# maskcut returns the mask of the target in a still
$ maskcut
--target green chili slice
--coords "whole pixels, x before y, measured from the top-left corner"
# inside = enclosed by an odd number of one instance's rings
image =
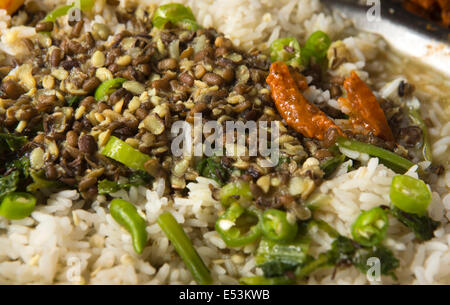
[[[120,88],[123,83],[127,80],[123,78],[113,78],[115,79],[108,80],[104,82],[98,87],[97,88],[94,95],[96,100],[99,101],[106,99],[109,95],[115,91]]]
[[[28,193],[18,192],[13,192],[8,194],[2,199],[0,207],[0,215],[8,219],[12,220],[16,220],[25,218],[29,216],[33,211],[35,207],[36,203],[36,197]]]
[[[423,216],[427,213],[427,208],[431,201],[431,193],[429,189],[425,183],[421,180],[408,176],[404,175],[400,175],[393,178],[390,190],[390,198],[393,205],[399,209],[406,212],[419,215],[419,216]]]
[[[144,164],[152,158],[147,155],[142,153],[138,150],[134,148],[130,145],[116,137],[111,136],[106,144],[101,151],[101,155],[102,154],[123,164],[127,166],[132,169],[139,170],[145,170]]]
[[[181,257],[197,283],[203,285],[212,283],[212,278],[210,272],[193,246],[191,241],[181,226],[176,220],[171,213],[166,212],[158,217],[157,222],[168,238],[172,243],[180,257]]]
[[[242,181],[237,181],[226,184],[224,187],[222,187],[219,194],[221,203],[225,206],[229,206],[233,202],[239,202],[241,205],[246,206],[250,205],[251,201],[253,200],[253,196],[251,192],[249,183]]]
[[[259,222],[261,217],[256,210],[242,208],[237,202],[233,202],[227,210],[218,218],[215,226],[216,230],[228,246],[235,247],[243,246],[251,243],[257,240],[261,235],[261,228]]]
[[[74,7],[74,4],[70,4],[72,5],[67,5],[59,7],[55,9],[49,13],[47,15],[43,20],[43,21],[48,22],[55,22],[57,18],[67,15],[68,11]]]
[[[316,31],[310,35],[306,42],[302,51],[302,62],[305,66],[310,63],[311,57],[315,57],[316,63],[321,63],[325,60],[327,56],[327,52],[331,44],[331,40],[327,34],[321,31]]]
[[[147,242],[146,223],[145,219],[140,216],[135,206],[129,202],[121,199],[116,198],[111,201],[110,208],[110,212],[113,219],[123,227],[130,233],[132,237],[133,247],[135,251],[139,254],[141,254],[145,247]]]
[[[287,37],[285,38],[281,38],[274,41],[272,43],[270,46],[270,54],[272,62],[278,61],[282,61],[291,66],[296,67],[301,67],[301,49],[299,44],[295,37]]]
[[[289,242],[295,239],[298,231],[298,226],[295,219],[291,222],[288,218],[288,214],[284,211],[273,209],[267,209],[262,216],[262,231],[265,237],[273,241],[278,242]]]
[[[190,8],[178,3],[170,3],[165,5],[159,6],[155,12],[152,20],[153,26],[157,28],[162,28],[169,22],[188,30],[197,31],[198,27],[196,20]]]
[[[377,207],[370,210],[362,212],[353,224],[352,227],[352,235],[355,241],[365,246],[370,247],[378,244],[385,239],[389,223],[387,214],[381,207]]]
[[[337,142],[338,146],[348,149],[364,153],[374,157],[378,157],[383,164],[390,168],[399,173],[403,173],[416,164],[392,152],[379,147],[354,140],[346,139],[348,138],[338,137]]]
[[[69,5],[60,6],[49,13],[46,16],[43,20],[43,21],[48,22],[55,22],[57,18],[67,15],[70,10],[75,7],[77,7],[84,11],[87,11],[92,9],[96,1],[92,0],[79,0],[80,7],[77,6],[77,1]]]

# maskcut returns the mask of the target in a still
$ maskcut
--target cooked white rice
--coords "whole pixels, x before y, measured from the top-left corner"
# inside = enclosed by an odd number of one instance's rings
[[[188,184],[189,196],[172,201],[162,196],[163,180],[156,181],[153,190],[133,186],[128,192],[120,191],[112,195],[133,202],[148,223],[149,242],[142,255],[137,255],[132,248],[130,235],[114,221],[108,211],[108,201],[100,195],[89,210],[82,210],[83,202],[76,191],[64,191],[51,195],[46,205],[39,205],[31,216],[19,221],[9,221],[0,217],[0,283],[147,284],[194,284],[191,275],[157,224],[155,219],[164,211],[170,211],[182,225],[212,273],[215,283],[236,284],[239,277],[262,274],[251,255],[257,245],[225,251],[225,244],[213,228],[220,205],[211,195],[209,184],[215,185],[214,181],[199,177],[196,182]],[[286,35],[295,36],[302,40],[315,30],[322,30],[334,38],[341,38],[353,53],[354,61],[343,65],[336,73],[344,75],[357,69],[362,78],[378,89],[396,76],[404,73],[418,88],[418,98],[431,100],[423,115],[432,120],[434,127],[429,130],[433,140],[433,154],[446,168],[446,174],[432,185],[433,193],[429,211],[432,218],[442,222],[433,239],[422,243],[415,242],[414,235],[394,219],[390,219],[389,237],[386,243],[401,261],[397,273],[400,283],[427,284],[450,284],[450,205],[448,159],[448,148],[450,141],[449,105],[440,104],[437,100],[445,98],[448,93],[442,86],[450,86],[449,81],[432,76],[421,76],[396,69],[387,70],[383,68],[395,61],[400,68],[404,60],[389,51],[385,63],[377,61],[377,56],[386,50],[385,42],[375,35],[363,33],[348,37],[350,23],[335,13],[327,13],[317,0],[186,0],[181,2],[191,7],[200,24],[216,28],[232,39],[235,44],[245,49],[264,48],[273,40]],[[389,187],[395,173],[378,163],[378,159],[359,156],[367,164],[349,174],[343,165],[332,180],[325,182],[315,193],[330,197],[330,201],[322,206],[317,215],[328,222],[343,235],[349,235],[350,225],[363,209],[389,204]],[[20,44],[20,38],[34,36],[33,28],[8,28],[9,17],[0,10],[0,50],[20,57],[25,51]],[[365,284],[369,282],[365,275],[352,267],[339,269],[333,277],[333,270],[318,270],[309,279],[309,283]],[[95,20],[108,23],[117,32],[123,29],[109,10],[103,10],[105,0],[97,1]],[[311,101],[323,100],[338,108],[336,101],[330,99],[330,92],[311,87],[305,94]],[[320,252],[329,248],[331,239],[317,231],[314,235],[315,251]],[[54,6],[59,1],[45,0],[44,5]],[[142,0],[143,4],[156,4],[162,1]],[[382,283],[393,283],[390,277],[382,277]],[[415,167],[407,173],[412,176],[417,176]],[[348,155],[355,152],[343,151]],[[122,0],[122,6],[128,1]]]

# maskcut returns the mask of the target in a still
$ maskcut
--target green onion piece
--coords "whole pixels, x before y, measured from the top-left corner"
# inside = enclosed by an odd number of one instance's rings
[[[2,200],[0,206],[0,215],[8,219],[12,220],[16,220],[25,218],[29,216],[33,211],[35,207],[36,201],[36,197],[28,193],[18,192],[14,192],[6,195]]]
[[[420,114],[418,110],[411,107],[409,109],[409,116],[412,122],[418,126],[422,131],[423,137],[422,154],[424,158],[424,160],[432,162],[432,155],[428,129]]]
[[[191,241],[181,226],[176,220],[171,213],[166,212],[158,217],[157,222],[168,238],[171,241],[177,252],[183,260],[196,282],[201,285],[212,284],[212,278],[210,272],[193,246]]]
[[[281,38],[274,41],[272,43],[270,46],[270,54],[272,62],[278,61],[282,61],[285,63],[294,67],[302,67],[301,56],[301,49],[299,44],[295,37],[287,37],[285,38]]]
[[[261,228],[259,224],[261,217],[255,209],[246,209],[240,206],[237,202],[233,202],[227,210],[217,219],[215,227],[216,230],[228,246],[233,247],[237,247],[249,244],[257,240],[261,235]]]
[[[123,164],[134,170],[145,170],[144,164],[152,158],[147,155],[142,153],[125,142],[116,137],[111,136],[106,144],[101,151],[101,155],[102,154]]]
[[[108,80],[102,83],[96,90],[94,95],[96,100],[99,101],[106,99],[109,95],[121,87],[124,82],[126,82],[126,79],[122,78],[113,78],[115,79]]]
[[[178,3],[170,3],[165,5],[159,6],[155,12],[152,20],[153,26],[157,28],[163,28],[168,21],[178,26],[188,30],[195,31],[198,29],[198,24],[197,26],[196,20],[190,8]]]
[[[425,183],[421,180],[405,175],[397,176],[393,178],[390,190],[390,198],[393,205],[399,209],[408,213],[416,214],[420,216],[424,216],[427,212],[427,208],[431,201],[431,193],[429,189]]]
[[[338,146],[348,149],[364,153],[374,157],[378,157],[383,164],[390,168],[399,173],[403,173],[416,164],[392,152],[379,147],[354,140],[346,139],[348,138],[338,137],[337,142]]]
[[[237,181],[226,184],[224,187],[222,187],[219,194],[221,203],[225,206],[229,206],[233,202],[237,202],[244,206],[249,206],[253,199],[253,196],[251,192],[249,183],[242,181]]]
[[[385,211],[381,207],[377,207],[367,211],[363,211],[352,225],[352,235],[355,241],[365,246],[370,247],[378,244],[385,239],[387,231],[389,224],[388,217]]]
[[[331,44],[331,40],[327,34],[321,31],[316,31],[310,35],[306,42],[302,51],[302,62],[304,66],[307,66],[310,62],[311,57],[315,57],[316,63],[321,63],[325,60],[327,56],[327,52]]]
[[[127,201],[120,199],[116,198],[111,201],[110,208],[110,212],[113,219],[123,227],[131,234],[133,243],[133,248],[138,254],[142,253],[147,243],[146,220],[140,216],[135,206],[131,203]]]
[[[298,231],[298,226],[295,220],[292,223],[288,220],[287,213],[284,211],[276,209],[267,209],[262,216],[262,231],[265,237],[273,241],[278,242],[289,242],[295,239]]]

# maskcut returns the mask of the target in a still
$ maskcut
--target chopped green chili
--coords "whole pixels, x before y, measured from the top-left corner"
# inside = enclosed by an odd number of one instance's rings
[[[194,16],[190,8],[178,3],[170,3],[168,4],[159,6],[155,12],[152,19],[153,26],[157,28],[162,28],[169,22],[175,25],[183,28],[188,30],[195,31],[198,29],[198,25]]]
[[[320,64],[326,60],[328,50],[331,44],[331,40],[327,34],[321,31],[316,31],[310,35],[305,44],[302,50],[301,56],[303,65],[306,66],[309,64],[312,57],[315,58],[315,62]]]
[[[122,78],[116,78],[109,80],[105,81],[98,87],[97,88],[94,95],[96,100],[99,101],[106,99],[109,95],[121,87],[124,82],[126,82],[126,79]]]
[[[368,247],[373,246],[378,244],[385,239],[389,223],[387,214],[382,208],[377,207],[367,211],[363,211],[352,225],[352,235],[354,240],[359,243],[363,245]]]
[[[215,227],[216,230],[228,246],[233,247],[243,246],[251,243],[257,240],[261,235],[261,228],[259,223],[260,219],[260,216],[256,210],[252,209],[246,209],[240,206],[237,202],[233,202],[225,212],[217,219]]]
[[[0,215],[6,218],[11,220],[15,220],[22,219],[29,216],[33,211],[35,207],[36,202],[36,198],[32,195],[28,193],[18,192],[13,192],[8,194],[1,200],[0,209]]]
[[[46,16],[43,20],[43,21],[48,22],[55,22],[57,18],[67,15],[67,13],[76,5],[72,4],[70,5],[65,5],[57,8],[52,11],[46,15]]]
[[[197,283],[203,285],[212,283],[212,278],[209,271],[193,246],[191,241],[181,226],[176,220],[171,213],[166,212],[158,217],[157,222],[168,238],[171,241],[177,252],[181,257]]]
[[[251,192],[249,183],[242,181],[234,181],[236,182],[231,182],[222,187],[219,194],[221,203],[225,206],[229,206],[233,202],[237,202],[244,206],[249,206],[253,199],[253,196]]]
[[[127,166],[132,169],[139,170],[145,170],[144,164],[151,159],[148,155],[142,153],[125,142],[116,137],[111,136],[107,143],[101,151],[101,155],[102,154],[123,164]]]
[[[405,175],[397,176],[393,178],[390,190],[390,198],[393,205],[403,211],[421,216],[425,215],[427,211],[427,208],[431,201],[431,193],[429,189],[425,183],[421,180]]]
[[[287,37],[285,38],[281,38],[274,41],[272,43],[270,46],[270,54],[272,62],[278,61],[282,61],[291,66],[296,67],[301,67],[301,49],[299,44],[295,37]]]
[[[137,253],[141,254],[145,247],[147,242],[146,222],[145,219],[140,216],[135,206],[129,202],[121,199],[116,198],[111,201],[110,208],[110,212],[113,219],[123,227],[130,233],[132,237],[133,247]]]
[[[293,223],[289,221],[287,213],[284,211],[276,209],[267,209],[262,216],[262,231],[265,237],[273,241],[280,242],[289,242],[295,239],[298,231],[298,226],[294,217]]]
[[[95,0],[79,0],[79,2],[77,1],[69,5],[60,6],[49,13],[46,16],[43,20],[43,21],[48,22],[55,22],[57,18],[67,15],[69,11],[73,8],[77,7],[78,3],[81,5],[77,8],[79,8],[84,11],[91,10],[95,4]]]
[[[348,138],[338,137],[337,142],[338,146],[344,148],[364,153],[374,157],[378,157],[383,164],[390,168],[399,173],[403,173],[405,172],[414,165],[414,163],[392,152],[379,147],[354,140],[346,139]]]

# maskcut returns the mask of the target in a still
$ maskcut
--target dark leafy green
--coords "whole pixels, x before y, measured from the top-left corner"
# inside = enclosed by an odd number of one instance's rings
[[[80,101],[84,98],[81,96],[67,96],[66,99],[67,105],[70,107],[76,108],[79,105]]]
[[[330,159],[325,161],[320,164],[320,167],[324,173],[324,177],[326,178],[330,176],[339,166],[340,165],[345,161],[346,157],[345,155],[341,154],[338,155]]]
[[[197,170],[201,176],[202,176],[216,180],[219,184],[223,185],[229,178],[230,175],[227,169],[221,165],[218,157],[212,156],[200,161],[197,165]]]
[[[135,171],[130,175],[129,179],[129,183],[120,183],[104,179],[98,182],[98,194],[105,194],[114,193],[122,189],[128,190],[132,186],[146,185],[150,183],[153,178],[147,173],[143,171]]]
[[[309,275],[312,272],[320,268],[335,267],[342,265],[353,265],[358,268],[361,272],[366,272],[371,267],[366,264],[370,257],[375,257],[379,258],[381,263],[380,270],[381,274],[391,276],[395,279],[394,271],[399,265],[399,261],[390,250],[383,246],[379,245],[371,247],[366,247],[356,242],[349,238],[340,235],[326,223],[322,221],[312,220],[307,226],[317,225],[322,230],[328,233],[331,237],[335,237],[330,250],[319,255],[316,259],[309,257],[305,263],[297,267],[295,272],[297,279],[303,279]]]
[[[275,260],[273,261],[269,261],[262,264],[257,267],[259,267],[263,270],[264,276],[269,278],[271,277],[275,277],[285,275],[286,271],[293,270],[299,265],[299,263],[292,261],[281,261]]]
[[[18,170],[22,176],[24,178],[28,178],[30,175],[30,163],[29,158],[28,158],[25,156],[19,159],[16,159],[6,164],[6,169],[9,170]]]
[[[433,233],[437,228],[440,224],[440,222],[432,220],[429,216],[420,216],[415,214],[411,214],[403,211],[395,207],[393,207],[391,211],[393,216],[394,216],[402,223],[406,226],[413,231],[417,238],[423,241],[430,240],[434,235]]]
[[[363,248],[357,249],[353,257],[352,261],[355,267],[357,267],[360,271],[364,273],[368,272],[371,266],[367,264],[369,258],[374,257],[378,258],[380,261],[380,270],[381,274],[385,275],[389,275],[396,279],[395,273],[393,272],[399,265],[399,261],[390,250],[383,246],[378,245],[371,248]]]
[[[112,181],[105,179],[98,182],[98,194],[102,195],[107,194],[114,193],[122,189],[126,189],[127,191],[131,186],[131,184],[122,184]]]
[[[0,178],[0,199],[4,197],[6,195],[13,192],[18,188],[19,182],[20,171],[16,170],[5,176]]]
[[[153,179],[153,177],[145,171],[139,170],[132,173],[129,178],[129,183],[134,186],[145,185],[149,184]]]
[[[8,133],[0,133],[0,152],[11,151],[9,152],[14,152],[18,150],[24,145],[27,143],[27,137],[23,136],[19,136]]]
[[[255,258],[258,265],[263,271],[265,276],[268,277],[280,276],[289,270],[293,270],[298,266],[306,262],[307,260],[307,252],[309,247],[310,241],[308,238],[300,236],[297,239],[289,243],[281,243],[272,241],[268,239],[262,239],[257,250]]]
[[[27,192],[29,192],[33,193],[39,191],[37,190],[46,189],[54,189],[62,187],[63,185],[61,182],[57,181],[53,181],[45,179],[43,171],[36,172],[31,170],[30,175],[33,181],[33,182],[26,187]]]

